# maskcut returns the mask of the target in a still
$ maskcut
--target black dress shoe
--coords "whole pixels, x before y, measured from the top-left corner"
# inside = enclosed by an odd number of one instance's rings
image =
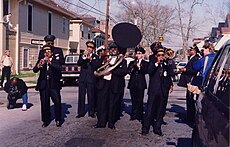
[[[98,125],[94,125],[93,128],[105,128],[105,126]]]
[[[57,127],[61,127],[61,122],[60,121],[56,121],[56,125]]]
[[[50,124],[48,123],[43,123],[42,126],[44,128],[48,126]]]
[[[141,135],[146,136],[148,134],[145,132],[141,132]]]
[[[84,115],[77,115],[76,118],[80,118],[85,116]]]
[[[163,136],[163,134],[161,130],[154,130],[153,132],[158,135],[161,136]]]
[[[90,114],[89,117],[95,118],[96,116],[94,114]]]
[[[108,125],[108,128],[112,129],[116,129],[115,126],[116,125]]]

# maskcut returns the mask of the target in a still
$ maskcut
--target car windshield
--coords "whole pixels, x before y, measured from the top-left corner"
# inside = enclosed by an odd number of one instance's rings
[[[186,63],[179,63],[178,66],[186,66]]]
[[[76,63],[78,61],[79,57],[80,56],[67,56],[66,59],[66,63]]]

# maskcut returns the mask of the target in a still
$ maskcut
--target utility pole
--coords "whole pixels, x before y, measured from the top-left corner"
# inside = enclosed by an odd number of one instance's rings
[[[105,40],[104,44],[105,48],[108,48],[108,37],[109,23],[109,14],[110,0],[107,0],[106,11],[106,19],[105,32]]]

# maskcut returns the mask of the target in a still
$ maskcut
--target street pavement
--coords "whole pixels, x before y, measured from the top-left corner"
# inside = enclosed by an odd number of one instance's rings
[[[190,147],[191,141],[192,128],[184,122],[185,116],[185,89],[183,88],[177,87],[175,82],[174,92],[170,94],[166,115],[164,119],[168,124],[161,127],[164,135],[163,137],[156,135],[152,132],[152,128],[147,136],[141,136],[141,123],[138,121],[129,121],[130,117],[129,114],[131,110],[131,102],[129,92],[127,89],[125,90],[124,101],[124,110],[123,112],[124,116],[116,124],[116,129],[112,130],[108,128],[91,128],[96,122],[96,118],[92,118],[87,115],[82,118],[75,119],[77,108],[78,87],[63,87],[62,92],[61,90],[62,100],[63,116],[65,120],[61,128],[56,128],[54,119],[47,128],[41,128],[42,123],[40,120],[40,105],[39,92],[34,90],[34,84],[29,85],[31,87],[28,91],[30,108],[25,112],[20,109],[22,101],[18,99],[18,108],[10,110],[6,110],[6,93],[1,89],[0,91],[0,147],[38,147],[43,146],[54,147],[108,147],[124,147],[131,146],[140,147],[144,146],[159,147]],[[51,103],[52,114],[54,114],[53,104]],[[145,95],[144,101],[147,102],[147,95]]]

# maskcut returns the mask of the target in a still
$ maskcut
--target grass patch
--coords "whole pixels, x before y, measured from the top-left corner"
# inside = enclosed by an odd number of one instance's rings
[[[13,77],[21,78],[28,77],[32,77],[36,76],[36,73],[28,73],[24,74],[16,75],[11,75],[11,79]]]
[[[38,82],[34,81],[26,81],[26,83],[36,84]]]

